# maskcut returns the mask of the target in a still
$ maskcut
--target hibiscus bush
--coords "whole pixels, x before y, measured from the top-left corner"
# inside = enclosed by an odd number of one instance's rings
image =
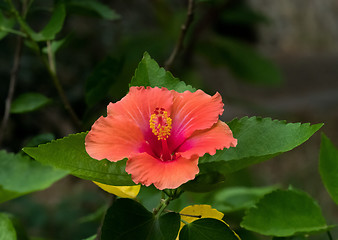
[[[88,216],[81,218],[76,224],[94,221],[96,229],[82,234],[81,239],[139,239],[160,240],[276,239],[310,239],[317,236],[333,239],[331,232],[336,226],[326,220],[316,199],[304,191],[291,186],[287,188],[275,185],[260,187],[253,182],[252,187],[238,185],[233,186],[227,185],[227,178],[237,172],[287,152],[304,143],[323,127],[322,123],[295,123],[270,118],[255,116],[230,119],[224,113],[224,101],[218,92],[209,94],[193,85],[201,85],[191,74],[191,68],[179,68],[189,63],[189,52],[199,52],[204,58],[226,65],[232,74],[239,79],[253,83],[275,84],[281,81],[281,76],[276,66],[238,38],[225,37],[217,30],[197,41],[201,27],[197,24],[207,22],[215,15],[214,21],[230,24],[246,20],[248,25],[267,20],[243,3],[236,4],[225,1],[187,1],[187,11],[183,5],[184,14],[174,14],[169,24],[165,7],[171,5],[165,1],[158,1],[154,6],[159,15],[160,30],[155,34],[147,31],[148,46],[141,46],[144,40],[135,34],[130,39],[119,42],[115,55],[121,55],[126,59],[107,57],[93,69],[82,86],[85,93],[80,103],[71,100],[72,94],[67,94],[59,77],[67,75],[58,72],[56,53],[62,50],[72,37],[66,30],[66,17],[78,14],[97,17],[109,22],[124,18],[106,5],[96,0],[82,0],[56,1],[50,4],[49,20],[41,26],[34,19],[34,13],[40,11],[44,3],[25,0],[18,2],[7,0],[0,2],[0,39],[16,39],[12,70],[10,74],[0,140],[11,139],[10,117],[31,114],[49,105],[56,100],[37,92],[26,92],[16,97],[15,86],[22,84],[19,65],[22,60],[23,50],[31,52],[30,58],[41,62],[40,68],[47,72],[61,104],[56,107],[64,112],[73,133],[55,139],[54,134],[46,133],[37,135],[28,142],[18,144],[23,149],[15,152],[0,149],[0,203],[5,204],[24,195],[49,188],[55,182],[70,175],[94,184],[107,193],[109,204],[103,203]],[[338,204],[338,150],[322,132],[319,161],[319,170],[323,183],[334,202]],[[30,237],[20,219],[20,214],[14,214],[0,207],[0,239],[44,239]],[[75,239],[62,232],[55,236],[48,236],[46,239]],[[34,206],[34,214],[44,210],[42,206]],[[45,123],[33,115],[42,130]],[[189,84],[179,79],[180,75],[187,76]],[[76,204],[91,196],[87,196],[74,200]],[[178,30],[174,38],[169,27]],[[128,73],[132,74],[131,80],[124,81]],[[81,51],[86,52],[86,48],[80,45]],[[35,24],[39,25],[40,30],[35,30]],[[158,62],[165,62],[162,68]],[[148,51],[157,56],[156,60]],[[134,70],[135,58],[138,63]],[[167,54],[167,62],[162,59]],[[74,226],[66,221],[65,225]],[[177,75],[170,72],[174,69]]]

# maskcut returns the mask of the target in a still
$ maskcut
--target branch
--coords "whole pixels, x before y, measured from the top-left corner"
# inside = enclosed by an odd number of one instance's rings
[[[13,98],[16,83],[18,70],[19,70],[21,56],[22,50],[23,38],[20,36],[18,36],[17,41],[14,58],[13,65],[10,75],[10,80],[8,94],[5,104],[5,110],[0,130],[0,146],[4,137],[6,129],[10,114],[11,105]]]
[[[175,47],[173,51],[168,59],[165,64],[165,68],[166,70],[170,70],[173,64],[173,63],[177,57],[178,54],[181,50],[183,46],[183,42],[185,38],[187,31],[189,28],[193,20],[194,14],[194,8],[195,4],[194,0],[189,0],[187,12],[187,17],[185,22],[181,27],[181,31],[177,42]]]
[[[80,121],[68,100],[61,84],[57,75],[56,70],[55,59],[54,54],[51,48],[50,41],[47,41],[47,48],[48,62],[46,61],[45,63],[48,71],[51,77],[63,104],[66,110],[69,114],[72,120],[78,129],[81,129],[81,121]]]
[[[59,95],[64,106],[66,110],[69,114],[72,120],[78,129],[81,129],[81,122],[74,111],[69,102],[64,91],[57,75],[55,64],[55,59],[54,54],[51,48],[50,41],[47,41],[47,49],[48,61],[41,55],[41,51],[40,47],[36,41],[32,37],[29,32],[25,31],[27,37],[35,47],[37,56],[41,58],[42,62],[46,65],[47,70],[51,77]],[[12,0],[7,0],[7,1],[11,8],[11,10],[15,16],[22,30],[25,30],[26,26],[24,20],[18,12],[12,2]],[[27,0],[23,0],[23,8],[22,13],[24,18],[27,13],[27,11],[33,1],[31,0],[27,5]]]

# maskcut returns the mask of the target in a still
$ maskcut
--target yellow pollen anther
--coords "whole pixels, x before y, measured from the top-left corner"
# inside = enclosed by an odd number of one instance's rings
[[[172,120],[168,115],[167,111],[164,110],[166,109],[160,108],[156,108],[154,112],[151,116],[149,121],[149,125],[154,135],[157,136],[158,140],[165,140],[170,136],[171,130]]]

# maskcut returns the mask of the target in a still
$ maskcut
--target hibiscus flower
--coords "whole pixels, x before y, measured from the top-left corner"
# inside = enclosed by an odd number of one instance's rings
[[[213,97],[200,90],[193,92],[186,91],[182,93],[164,88],[138,87],[131,87],[129,93],[119,101],[108,105],[106,117],[101,116],[93,125],[85,140],[86,151],[93,158],[99,160],[105,159],[114,162],[127,158],[126,172],[131,174],[132,180],[137,184],[142,184],[148,186],[152,184],[159,189],[174,189],[186,182],[193,179],[199,172],[198,159],[206,153],[213,155],[217,150],[236,146],[237,142],[227,124],[219,120],[219,115],[223,114],[223,107],[222,98],[218,92]]]

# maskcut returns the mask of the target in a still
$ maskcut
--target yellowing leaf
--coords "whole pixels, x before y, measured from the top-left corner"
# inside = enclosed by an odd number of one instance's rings
[[[222,220],[224,214],[215,209],[214,209],[209,205],[192,205],[186,207],[180,211],[181,219],[180,232],[182,228],[183,228],[185,224],[184,222],[189,223],[202,218],[211,218],[219,220],[225,223],[229,228],[230,229],[229,225]],[[239,236],[234,232],[233,232],[236,237],[240,240]],[[176,239],[177,240],[179,240],[179,234]]]
[[[94,183],[105,191],[113,194],[119,197],[124,198],[135,198],[138,194],[140,190],[141,185],[127,186],[116,186],[104,184],[97,182],[93,181]]]
[[[192,205],[186,207],[180,211],[181,219],[186,222],[190,223],[198,219],[203,218],[214,218],[220,220],[223,218],[224,214],[215,209],[211,208],[211,206],[209,205]]]

